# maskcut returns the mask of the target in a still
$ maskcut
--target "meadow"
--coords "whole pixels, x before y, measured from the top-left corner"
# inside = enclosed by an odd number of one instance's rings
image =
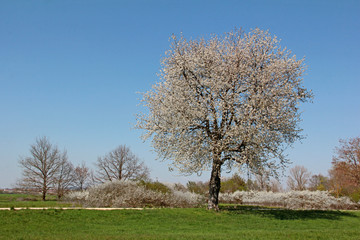
[[[118,210],[104,211],[80,209],[72,210],[64,210],[60,208],[44,210],[33,210],[29,209],[19,210],[6,210],[0,211],[0,239],[140,239],[360,239],[360,211],[340,211],[330,210],[326,211],[312,210],[290,210],[237,205],[222,205],[219,212],[209,211],[204,208],[146,208],[142,210]],[[45,208],[50,203],[55,201],[39,202],[39,207],[41,202]],[[0,194],[2,200],[6,198]],[[12,200],[11,205],[17,202]],[[64,203],[58,202],[59,206]]]
[[[47,201],[42,201],[42,199],[41,195],[37,194],[24,194],[14,193],[8,194],[0,193],[0,208],[21,207],[68,207],[72,206],[72,204],[63,202],[57,200],[55,195],[48,195],[47,197]]]

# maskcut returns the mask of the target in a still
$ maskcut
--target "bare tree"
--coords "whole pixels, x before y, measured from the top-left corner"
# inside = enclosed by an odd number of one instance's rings
[[[273,192],[282,192],[283,190],[283,189],[280,182],[276,179],[271,179],[270,182],[270,190]]]
[[[74,180],[74,168],[71,162],[68,161],[68,159],[66,151],[64,151],[60,157],[60,162],[58,170],[56,174],[55,175],[55,186],[58,199],[60,199],[69,189],[73,184]]]
[[[76,189],[81,190],[83,190],[87,188],[90,184],[92,175],[92,171],[84,164],[86,163],[82,163],[82,164],[76,167],[74,171],[73,181],[73,185]]]
[[[22,157],[19,161],[20,166],[23,168],[22,179],[19,181],[22,187],[28,188],[40,191],[42,194],[42,198],[45,202],[48,190],[55,185],[56,180],[56,176],[58,172],[61,165],[61,154],[59,151],[57,146],[51,144],[46,137],[43,137],[36,139],[35,144],[31,145],[30,150],[30,157]]]
[[[231,169],[235,164],[241,167],[246,165],[254,172],[270,171],[274,175],[277,169],[286,165],[288,161],[282,153],[285,148],[301,137],[298,125],[300,120],[299,103],[311,99],[312,95],[302,85],[302,76],[304,69],[303,60],[297,60],[289,51],[282,49],[277,38],[262,30],[256,29],[247,34],[239,30],[219,36],[213,36],[209,39],[187,40],[182,36],[178,38],[173,36],[170,50],[162,60],[161,79],[151,90],[144,94],[142,102],[149,112],[138,116],[137,128],[145,130],[144,139],[152,138],[152,144],[160,158],[171,160],[180,171],[186,173],[197,173],[211,169],[208,204],[209,209],[218,209],[218,196],[221,184],[221,168]]]
[[[290,169],[290,175],[289,175],[287,183],[289,188],[292,190],[300,190],[298,191],[306,190],[308,182],[309,182],[311,174],[304,166],[296,166]]]
[[[268,191],[270,188],[270,184],[269,186],[270,180],[270,175],[264,172],[264,173],[259,172],[261,173],[255,174],[255,185],[256,185],[258,189],[256,190],[264,191]]]
[[[131,152],[130,148],[124,145],[120,145],[120,146],[113,150],[103,157],[99,157],[96,166],[97,166],[96,179],[101,182],[116,180],[127,180],[144,179],[148,178],[149,170],[143,162],[140,162],[139,158]]]

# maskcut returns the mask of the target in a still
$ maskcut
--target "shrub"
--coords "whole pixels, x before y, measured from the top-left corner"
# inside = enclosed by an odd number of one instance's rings
[[[360,188],[359,188],[355,190],[350,194],[349,198],[350,197],[352,201],[357,202],[359,202],[360,204]]]
[[[87,207],[196,207],[203,204],[204,200],[202,196],[194,193],[178,191],[170,188],[163,184],[150,184],[138,183],[130,181],[112,181],[90,188],[88,191],[72,193],[66,195],[66,199],[69,201],[80,203]],[[168,189],[165,191],[160,191],[160,190]]]
[[[233,193],[220,193],[219,196],[219,202],[225,203],[238,204],[242,204],[243,202],[243,198],[242,191],[237,191]]]
[[[90,191],[84,190],[82,191],[74,191],[68,192],[68,193],[64,195],[63,200],[66,201],[67,201],[82,205],[88,200],[89,192]]]
[[[180,183],[174,183],[176,184],[171,184],[170,186],[172,189],[176,191],[187,192],[187,188],[183,185]]]
[[[209,183],[207,182],[204,183],[200,181],[199,182],[189,181],[188,180],[187,187],[188,191],[205,196],[208,194],[209,188]]]
[[[322,210],[331,209],[355,209],[359,208],[359,205],[353,202],[347,197],[336,198],[326,191],[292,191],[284,193],[276,193],[263,191],[259,192],[250,191],[250,192],[241,191],[237,191],[233,193],[220,194],[219,198],[221,202],[226,203],[234,203],[252,205],[273,206],[280,207],[284,207],[290,209],[324,209]]]
[[[141,181],[138,182],[138,185],[143,186],[148,190],[153,190],[151,191],[159,192],[165,194],[171,193],[171,190],[164,184],[157,181],[155,182],[141,180]]]
[[[231,178],[223,180],[221,183],[221,187],[220,192],[223,193],[232,193],[236,191],[242,191],[247,190],[246,182],[238,175],[236,174],[231,177]]]

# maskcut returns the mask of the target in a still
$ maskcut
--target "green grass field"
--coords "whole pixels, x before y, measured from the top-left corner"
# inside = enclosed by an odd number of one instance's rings
[[[37,194],[0,194],[0,208],[17,207],[61,207],[72,206],[72,204],[60,202],[56,200],[56,196],[52,195],[47,196],[48,201],[42,201],[41,195]]]
[[[59,209],[37,210],[0,211],[0,239],[128,239],[360,239],[360,211],[305,211],[283,210],[262,210],[251,207],[238,206],[237,208],[224,206],[220,212],[214,212],[203,209],[157,209],[100,211],[94,210],[63,210]]]
[[[75,210],[52,209],[44,210],[6,210],[0,211],[0,239],[137,239],[360,239],[360,211],[308,211],[261,208],[246,206],[222,205],[220,212],[209,211],[203,208],[191,209],[155,209],[133,210],[120,210],[102,211],[81,209]],[[16,194],[0,194],[0,207],[66,207],[72,204],[57,202],[55,196],[50,196],[48,201],[42,202],[40,195]]]

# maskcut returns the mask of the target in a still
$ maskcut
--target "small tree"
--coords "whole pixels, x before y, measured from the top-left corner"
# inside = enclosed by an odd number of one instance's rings
[[[56,174],[55,175],[55,186],[57,194],[58,199],[60,199],[69,189],[72,186],[74,182],[74,168],[72,163],[68,161],[68,159],[66,151],[64,151],[60,157],[60,162],[58,170]]]
[[[260,172],[261,173],[255,174],[255,185],[257,188],[257,190],[264,191],[269,191],[270,189],[270,176],[265,171],[264,173]]]
[[[338,197],[345,195],[349,195],[356,186],[352,180],[348,178],[348,172],[349,170],[347,165],[344,162],[340,162],[335,165],[334,164],[330,170],[329,169],[329,174],[330,178],[329,183],[331,191]]]
[[[139,116],[137,127],[146,131],[144,138],[152,138],[152,144],[160,158],[171,160],[178,169],[185,173],[201,172],[205,170],[211,170],[209,188],[208,209],[218,209],[218,199],[221,183],[221,168],[232,169],[233,165],[248,166],[254,173],[268,171],[275,175],[277,169],[286,165],[287,160],[282,153],[285,148],[301,137],[298,125],[300,120],[299,103],[310,99],[311,95],[302,85],[302,75],[304,71],[303,60],[298,60],[288,51],[281,48],[277,39],[265,31],[256,29],[247,34],[237,30],[219,37],[214,35],[210,39],[186,40],[182,35],[179,39],[173,36],[170,49],[162,61],[161,81],[152,87],[153,89],[144,94],[143,102],[150,112]]]
[[[280,180],[275,179],[271,179],[270,181],[269,188],[270,186],[270,191],[275,192],[282,192],[283,190],[283,189],[280,182],[278,181]]]
[[[134,180],[147,179],[149,175],[149,170],[145,164],[139,160],[139,158],[131,152],[130,148],[124,145],[120,145],[120,146],[113,150],[103,157],[99,157],[96,164],[97,168],[96,176],[96,180],[103,182],[115,180]]]
[[[306,190],[311,174],[304,166],[296,166],[290,169],[290,175],[289,175],[287,183],[289,188],[292,190],[296,190],[301,191]]]
[[[45,202],[46,198],[46,195],[49,189],[55,186],[56,182],[56,178],[60,167],[62,162],[61,159],[61,154],[57,146],[51,144],[47,137],[40,137],[42,138],[37,138],[35,144],[31,145],[30,150],[30,157],[21,157],[19,161],[20,166],[23,168],[22,179],[20,179],[20,186],[29,189],[33,189],[42,192],[42,198]]]
[[[82,164],[77,166],[74,170],[73,175],[73,186],[77,189],[82,191],[83,190],[87,188],[90,184],[92,176],[92,171],[84,164],[86,163],[82,163]]]

